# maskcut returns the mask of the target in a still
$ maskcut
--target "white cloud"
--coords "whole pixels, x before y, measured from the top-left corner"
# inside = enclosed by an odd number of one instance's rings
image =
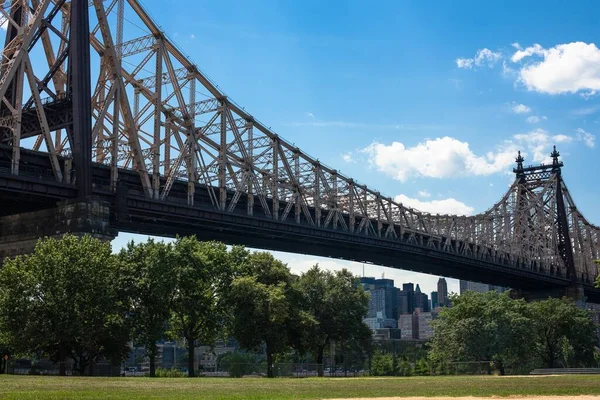
[[[587,147],[591,148],[595,147],[595,135],[592,134],[588,132],[581,128],[577,128],[579,129],[576,129],[577,135],[577,139],[584,142],[584,143]]]
[[[472,215],[474,212],[474,208],[463,203],[453,198],[449,198],[441,200],[422,201],[422,200],[410,198],[402,194],[395,197],[395,201],[401,203],[406,206],[417,209],[417,210],[433,214],[443,214],[466,215]]]
[[[510,173],[511,168],[514,164],[517,151],[521,150],[523,155],[531,163],[551,163],[550,153],[554,144],[567,144],[572,142],[576,139],[583,142],[589,147],[593,147],[595,143],[595,136],[581,129],[577,131],[577,137],[561,134],[552,135],[546,130],[539,128],[528,132],[516,134],[496,146],[494,150],[483,154],[477,154],[472,151],[469,144],[450,137],[445,137],[427,140],[412,147],[407,147],[402,143],[393,141],[390,145],[375,142],[361,151],[367,154],[370,164],[389,177],[404,182],[415,177],[436,178],[440,179],[469,176],[485,176],[497,173]]]
[[[342,154],[342,158],[345,162],[350,163],[355,163],[356,161],[354,160],[352,152],[350,152],[348,153]]]
[[[418,196],[420,197],[427,198],[431,197],[431,193],[425,190],[420,190],[422,191],[418,191]]]
[[[585,116],[592,115],[600,111],[600,105],[596,105],[596,106],[582,108],[573,110],[571,114],[575,116]]]
[[[545,116],[531,116],[525,119],[529,123],[533,124],[538,123],[543,120],[547,120],[547,117]]]
[[[523,104],[519,104],[515,102],[512,102],[512,106],[511,107],[513,112],[517,114],[527,113],[531,112],[531,108]]]
[[[555,143],[568,143],[572,142],[573,138],[569,136],[563,134],[559,134],[552,137],[552,138]]]
[[[530,154],[532,156],[531,161],[538,163],[551,163],[550,152],[551,154],[552,144],[569,143],[573,141],[573,137],[563,134],[551,135],[544,129],[539,128],[527,133],[514,135],[513,138],[518,144],[525,147],[526,154]]]
[[[587,100],[593,97],[599,93],[595,90],[590,90],[592,91],[583,92],[579,94],[580,96],[581,97]]]
[[[190,34],[190,39],[194,39],[197,37],[193,34],[194,33]]]
[[[506,170],[513,162],[517,149],[511,144],[504,146],[495,153],[490,152],[484,156],[476,156],[470,148],[469,144],[450,137],[441,137],[443,138],[429,139],[412,147],[406,147],[403,143],[397,142],[387,145],[375,142],[363,150],[369,157],[369,161],[379,170],[397,180],[404,181],[414,176],[438,178],[448,178],[463,175],[487,175]]]
[[[307,111],[306,116],[312,119],[315,119],[315,117],[313,113],[312,112],[308,112]]]
[[[538,44],[534,44],[534,45],[523,50],[516,42],[517,46],[512,45],[519,50],[511,57],[511,62],[517,62],[521,60],[526,57],[529,57],[533,55],[544,55],[544,49]]]
[[[573,43],[562,44],[546,49],[537,44],[523,50],[519,50],[510,58],[514,62],[518,62],[535,55],[544,58],[540,61],[535,61],[522,67],[519,72],[519,80],[529,90],[543,93],[552,94],[585,92],[586,97],[592,95],[600,89],[600,49],[593,43],[588,44],[583,42],[571,42]]]
[[[507,77],[512,77],[516,75],[517,73],[518,72],[511,68],[510,68],[506,61],[503,61],[502,66],[502,71],[504,76]]]
[[[476,67],[487,66],[492,67],[502,58],[502,54],[499,52],[494,52],[486,48],[484,48],[477,51],[475,56],[472,58],[460,58],[456,59],[456,63],[459,68],[468,69],[472,69]]]

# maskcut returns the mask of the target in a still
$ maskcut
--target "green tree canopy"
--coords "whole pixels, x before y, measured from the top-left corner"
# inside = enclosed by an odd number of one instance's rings
[[[467,292],[460,296],[452,296],[452,302],[453,306],[442,309],[437,320],[433,321],[434,334],[431,340],[431,346],[430,357],[435,364],[443,364],[453,362],[492,361],[496,362],[501,372],[506,368],[518,368],[528,363],[530,351],[527,345],[530,341],[531,324],[527,303],[523,300],[512,300],[507,295],[493,291],[486,293]]]
[[[245,259],[243,249],[236,248],[229,254],[227,248],[223,243],[215,242],[198,242],[195,237],[185,237],[177,239],[173,246],[173,272],[176,278],[176,289],[173,299],[170,323],[173,335],[185,338],[187,344],[189,356],[188,363],[188,376],[194,376],[194,351],[197,343],[212,345],[215,341],[224,331],[228,324],[227,319],[230,314],[226,300],[226,293],[229,289],[237,267],[236,263],[241,262]]]
[[[568,299],[550,299],[527,303],[523,300],[512,300],[507,295],[494,292],[482,293],[468,292],[460,296],[453,297],[453,307],[441,310],[439,319],[433,322],[434,334],[431,343],[430,357],[435,365],[453,362],[494,361],[503,374],[505,368],[515,372],[524,372],[537,367],[576,367],[594,365],[594,349],[597,342],[595,327],[588,311],[578,308],[576,304]]]
[[[156,342],[165,337],[177,283],[176,275],[173,269],[173,249],[171,245],[163,242],[154,242],[151,238],[145,243],[136,244],[131,242],[119,253],[119,257],[122,262],[124,278],[127,282],[131,301],[131,309],[134,320],[134,341],[145,348],[150,361],[150,376],[155,377],[157,349]]]
[[[543,301],[529,303],[533,323],[532,340],[535,353],[541,360],[545,368],[560,367],[581,367],[590,365],[594,363],[594,346],[597,345],[596,329],[588,311],[578,308],[575,303],[567,299],[550,299]]]
[[[234,279],[231,289],[229,306],[232,307],[234,317],[232,329],[233,334],[243,348],[250,350],[257,350],[264,344],[266,348],[268,377],[273,377],[273,368],[274,356],[281,353],[289,347],[290,341],[290,325],[294,323],[292,316],[296,315],[292,298],[292,276],[287,266],[266,252],[252,254],[247,258],[240,275]]]
[[[0,316],[10,344],[15,352],[50,356],[51,361],[60,362],[60,374],[65,375],[65,362],[68,357],[74,360],[76,369],[83,375],[90,364],[102,356],[118,364],[128,351],[129,326],[126,319],[129,303],[119,274],[120,266],[117,257],[112,254],[110,244],[86,235],[82,238],[67,235],[60,239],[44,239],[39,241],[32,254],[5,260],[4,265],[0,272]]]
[[[318,364],[322,364],[324,351],[328,343],[332,340],[363,345],[365,341],[370,342],[371,332],[363,322],[368,310],[368,295],[358,284],[358,279],[345,269],[334,273],[322,270],[316,265],[308,271],[302,274],[297,282],[298,292],[302,294],[302,310],[305,314],[303,319],[302,336],[304,347],[311,352],[314,359]],[[324,370],[320,369],[318,374],[322,376]]]

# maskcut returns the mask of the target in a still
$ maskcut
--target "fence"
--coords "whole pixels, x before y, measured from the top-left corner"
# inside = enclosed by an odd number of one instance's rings
[[[322,375],[328,377],[355,377],[369,374],[363,370],[349,369],[342,366],[326,367],[320,364],[310,363],[275,363],[273,366],[273,372],[276,377],[307,378],[319,376],[319,372],[322,371]],[[260,363],[225,363],[215,366],[214,369],[201,371],[201,374],[205,376],[222,377],[262,376],[267,376],[267,366],[265,362]]]

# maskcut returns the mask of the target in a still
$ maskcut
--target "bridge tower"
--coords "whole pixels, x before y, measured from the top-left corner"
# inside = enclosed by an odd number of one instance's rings
[[[76,186],[73,198],[59,202],[49,199],[41,203],[20,207],[27,199],[18,199],[18,193],[8,202],[0,218],[0,258],[30,252],[39,236],[59,236],[68,232],[76,234],[91,233],[106,239],[113,238],[113,233],[109,230],[107,205],[92,196],[92,140],[91,77],[89,11],[89,0],[9,0],[2,3],[0,20],[6,27],[6,38],[0,66],[0,146],[12,148],[9,166],[11,174],[18,176],[33,175]],[[48,170],[32,170],[22,149],[28,144],[33,150],[48,152]]]
[[[577,222],[573,214],[576,210],[569,195],[560,170],[564,165],[560,158],[560,154],[554,145],[551,155],[552,163],[524,167],[525,160],[520,151],[516,160],[517,166],[513,171],[516,175],[516,181],[518,185],[515,212],[515,229],[514,234],[515,240],[521,243],[521,251],[526,254],[533,250],[539,252],[539,247],[546,246],[550,255],[553,247],[560,257],[551,261],[559,266],[558,272],[563,271],[571,284],[566,290],[562,289],[518,292],[514,295],[531,299],[568,296],[583,304],[585,300],[582,283],[590,280],[583,272],[578,273],[571,234],[573,227]],[[548,230],[542,235],[539,230]]]

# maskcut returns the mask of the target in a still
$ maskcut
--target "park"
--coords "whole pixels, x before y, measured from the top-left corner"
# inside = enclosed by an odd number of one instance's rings
[[[439,398],[443,399],[465,397],[471,398],[506,397],[517,399],[533,396],[542,399],[572,399],[600,398],[600,380],[598,376],[516,376],[512,377],[484,376],[412,377],[404,378],[331,378],[281,379],[271,380],[259,378],[228,379],[224,378],[181,379],[113,378],[0,376],[0,399],[112,399],[173,399],[234,400],[246,399],[250,400],[335,399],[413,398],[421,400],[429,398]]]
[[[600,234],[598,202],[596,132],[600,122],[600,57],[593,1],[524,6],[516,0],[457,5],[453,2],[276,2],[117,0],[6,0],[0,4],[0,38],[4,43],[0,65],[0,399],[202,399],[213,400],[366,399],[401,400],[508,398],[512,400],[600,400]]]

